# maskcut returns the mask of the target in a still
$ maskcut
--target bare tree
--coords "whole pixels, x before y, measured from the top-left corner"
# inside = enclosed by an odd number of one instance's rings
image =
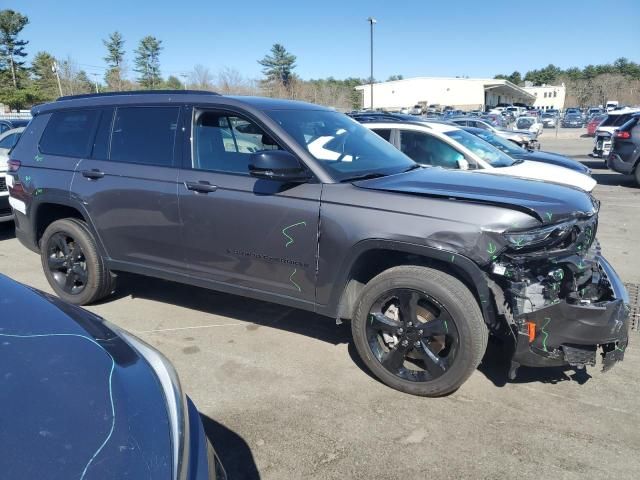
[[[208,68],[198,63],[194,68],[189,77],[189,87],[200,90],[213,90],[214,87],[213,82],[213,76]]]

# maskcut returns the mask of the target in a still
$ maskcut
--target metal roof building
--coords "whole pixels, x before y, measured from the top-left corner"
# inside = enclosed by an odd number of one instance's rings
[[[506,80],[496,79],[454,78],[438,77],[416,77],[407,79],[378,83],[373,84],[373,107],[371,103],[371,86],[367,84],[355,88],[363,93],[363,108],[381,108],[391,110],[398,110],[420,104],[424,106],[433,105],[448,106],[464,110],[483,109],[495,106],[502,103],[510,104],[519,103],[530,105],[536,100],[536,96],[522,88]]]

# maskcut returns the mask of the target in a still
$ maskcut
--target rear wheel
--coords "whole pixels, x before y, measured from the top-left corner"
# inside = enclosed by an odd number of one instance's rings
[[[637,185],[640,187],[640,160],[639,162],[636,166],[634,174],[635,180]]]
[[[40,245],[42,266],[46,277],[53,290],[62,299],[70,303],[78,305],[85,305],[96,301],[111,293],[115,285],[115,278],[106,267],[103,259],[99,253],[93,236],[84,222],[73,218],[68,218],[55,221],[47,227],[42,237]]]
[[[400,391],[423,396],[439,396],[453,392],[463,384],[478,366],[486,349],[488,334],[478,303],[464,284],[452,276],[431,268],[412,266],[401,266],[387,270],[370,281],[363,290],[352,323],[354,342],[361,357],[369,369],[385,384]]]

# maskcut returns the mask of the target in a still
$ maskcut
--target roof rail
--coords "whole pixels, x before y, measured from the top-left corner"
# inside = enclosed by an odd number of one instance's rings
[[[56,101],[60,101],[87,98],[97,98],[113,96],[140,95],[161,94],[172,94],[176,95],[193,94],[197,94],[214,95],[219,96],[220,94],[216,92],[200,90],[190,90],[169,89],[165,90],[143,90],[125,91],[111,92],[97,93],[62,96],[56,99]]]

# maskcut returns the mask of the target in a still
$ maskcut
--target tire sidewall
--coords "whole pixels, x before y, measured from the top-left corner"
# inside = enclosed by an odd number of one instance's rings
[[[379,282],[373,282],[363,289],[352,324],[352,331],[356,348],[367,365],[377,377],[387,384],[397,389],[411,394],[435,396],[444,395],[457,389],[477,367],[477,352],[474,352],[474,333],[469,323],[470,313],[463,310],[462,302],[458,302],[452,292],[432,280],[407,277],[405,278],[386,278]],[[442,305],[452,317],[458,331],[459,339],[458,352],[453,366],[441,376],[428,382],[412,382],[401,378],[393,374],[383,367],[371,350],[368,343],[366,328],[366,321],[372,305],[380,296],[389,291],[403,288],[412,289],[423,293]],[[482,318],[478,307],[478,314]]]
[[[95,298],[101,283],[101,275],[98,266],[100,259],[96,251],[90,232],[79,223],[68,219],[56,221],[49,225],[42,236],[41,245],[41,260],[42,266],[45,276],[51,287],[54,291],[61,299],[73,304],[82,305],[89,303]],[[62,289],[56,282],[48,266],[48,256],[49,244],[52,236],[58,233],[63,233],[74,239],[74,241],[78,242],[84,254],[87,271],[87,284],[80,294],[73,295],[69,294]]]

